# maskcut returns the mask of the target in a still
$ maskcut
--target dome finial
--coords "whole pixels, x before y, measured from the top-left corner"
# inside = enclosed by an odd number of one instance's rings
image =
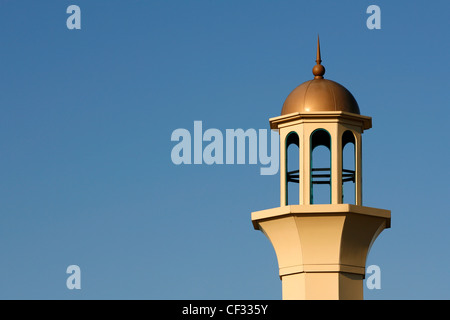
[[[316,63],[319,64],[323,61],[321,59],[320,46],[320,41],[319,36],[318,34],[317,45],[317,54]]]
[[[317,52],[316,63],[317,63],[313,68],[314,79],[323,79],[323,76],[325,72],[325,68],[321,65],[322,59],[321,61],[320,45],[319,36],[318,34],[317,45]]]

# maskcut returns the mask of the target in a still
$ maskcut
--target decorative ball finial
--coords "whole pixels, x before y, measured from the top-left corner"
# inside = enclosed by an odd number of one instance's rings
[[[325,72],[325,70],[324,66],[321,65],[321,61],[320,45],[319,36],[318,34],[317,47],[317,55],[316,62],[317,64],[313,67],[312,72],[313,70],[314,79],[323,79],[323,76]]]

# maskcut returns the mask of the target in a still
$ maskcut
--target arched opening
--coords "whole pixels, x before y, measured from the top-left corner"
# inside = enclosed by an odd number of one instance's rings
[[[299,204],[299,135],[295,132],[290,132],[286,138],[286,205],[293,204]]]
[[[356,158],[355,145],[355,137],[352,131],[348,130],[343,133],[342,138],[342,203],[346,203],[355,204],[356,202],[355,172],[355,162]]]
[[[311,135],[311,161],[310,200],[311,204],[331,204],[331,135],[324,129],[316,129]]]

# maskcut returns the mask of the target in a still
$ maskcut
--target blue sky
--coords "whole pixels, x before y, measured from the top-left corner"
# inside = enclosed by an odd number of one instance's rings
[[[297,85],[312,78],[317,34],[320,34],[325,77],[339,82],[353,93],[363,114],[373,117],[373,128],[363,134],[363,163],[364,205],[392,210],[392,228],[381,233],[368,256],[367,265],[375,264],[381,267],[381,290],[365,290],[365,299],[449,299],[450,266],[449,144],[447,134],[450,117],[449,65],[449,1],[231,1],[85,1],[0,1],[0,299],[281,299],[281,285],[275,253],[268,239],[252,227],[250,212],[279,206],[279,176],[260,176],[260,165],[173,165],[171,133],[178,128],[193,130],[194,121],[201,120],[205,128],[269,129],[268,119],[279,115],[285,98]],[[81,267],[81,290],[66,289],[66,267],[75,264]],[[72,3],[81,7],[81,30],[66,29],[67,9]],[[381,8],[381,30],[368,30],[366,8],[373,3]]]

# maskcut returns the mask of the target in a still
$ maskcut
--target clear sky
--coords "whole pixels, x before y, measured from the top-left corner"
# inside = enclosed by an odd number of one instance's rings
[[[320,34],[325,77],[339,82],[353,93],[364,115],[373,117],[373,128],[363,134],[363,205],[392,210],[392,228],[382,232],[372,248],[366,263],[381,267],[381,290],[365,290],[365,299],[450,299],[450,263],[450,191],[448,123],[450,119],[449,61],[450,1],[268,1],[252,0],[114,1],[86,0],[22,1],[0,0],[0,299],[281,299],[281,285],[275,253],[267,237],[252,228],[250,212],[279,206],[279,176],[260,176],[260,165],[174,165],[171,159],[171,132],[180,127],[193,132],[194,120],[202,121],[204,129],[269,129],[268,119],[279,115],[286,96],[299,84],[312,78],[317,34]],[[66,8],[73,3],[81,8],[81,30],[68,30]],[[381,7],[381,29],[368,30],[366,8],[373,3]],[[68,290],[66,267],[75,264],[81,268],[81,290]]]

